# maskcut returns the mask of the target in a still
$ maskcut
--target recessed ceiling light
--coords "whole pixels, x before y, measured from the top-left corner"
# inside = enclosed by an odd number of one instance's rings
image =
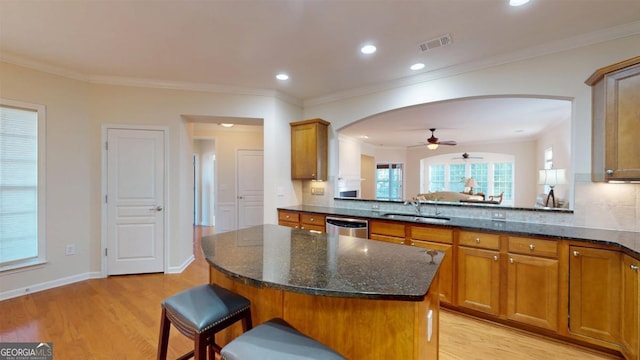
[[[234,126],[234,124],[230,123],[220,123],[218,124],[224,127],[229,128]]]
[[[360,135],[359,137],[362,139],[367,139],[370,138],[366,135]]]
[[[367,44],[362,47],[360,51],[364,54],[372,54],[376,52],[377,50],[376,46],[369,44]]]
[[[510,0],[509,3],[510,6],[520,6],[525,4],[529,2],[531,0]]]
[[[277,74],[276,77],[279,80],[284,81],[289,79],[289,76],[288,75],[284,73],[279,73],[281,74]]]
[[[410,69],[415,71],[423,69],[426,66],[422,63],[417,63],[412,65],[411,65]]]

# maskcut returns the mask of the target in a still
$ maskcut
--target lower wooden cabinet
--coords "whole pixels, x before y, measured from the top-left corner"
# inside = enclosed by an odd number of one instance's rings
[[[369,238],[374,240],[422,247],[446,252],[439,271],[440,302],[452,308],[464,311],[468,309],[480,316],[530,330],[538,328],[543,335],[552,332],[563,338],[590,344],[620,352],[626,360],[640,360],[640,259],[626,254],[614,247],[569,240],[548,239],[493,232],[472,231],[388,220],[369,219]],[[324,231],[325,215],[281,210],[277,216],[281,225]]]
[[[509,254],[507,269],[507,318],[522,323],[556,331],[558,327],[558,260],[532,256],[515,254]]]
[[[445,253],[444,258],[442,259],[439,271],[440,293],[440,303],[453,304],[453,288],[454,284],[453,277],[454,252],[453,243],[453,230],[446,228],[440,228],[424,226],[410,226],[410,245],[417,246],[429,249],[439,250]]]
[[[569,246],[569,329],[570,333],[610,343],[619,343],[620,335],[621,254],[617,251],[579,246]]]
[[[499,251],[459,246],[458,251],[457,283],[458,297],[457,305],[467,308],[495,315],[499,315],[500,289],[500,255]]]
[[[405,240],[405,224],[396,222],[379,221],[371,220],[369,223],[369,238],[373,240],[382,241],[399,244],[404,244]]]
[[[294,212],[294,211],[278,210],[278,225],[284,226],[321,232],[325,232],[326,227],[325,222],[326,216],[322,214]]]
[[[300,227],[299,226],[300,215],[298,212],[279,210],[278,213],[278,225],[296,228]]]
[[[622,292],[621,335],[620,333],[622,351],[627,359],[640,359],[640,336],[639,332],[640,320],[640,300],[639,296],[640,278],[639,273],[640,261],[624,254],[622,261]]]
[[[300,228],[303,229],[321,232],[323,233],[326,231],[325,216],[320,214],[302,213],[300,216]]]

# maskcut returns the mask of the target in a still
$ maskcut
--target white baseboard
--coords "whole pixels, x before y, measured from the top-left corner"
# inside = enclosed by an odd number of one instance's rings
[[[177,267],[169,267],[167,273],[172,274],[182,273],[191,263],[195,261],[195,256],[191,255],[183,264]]]
[[[90,279],[102,278],[102,274],[99,272],[88,272],[90,273],[85,273],[62,278],[38,284],[34,284],[29,286],[11,290],[0,293],[0,301],[1,301],[25,295],[50,289],[74,283]]]

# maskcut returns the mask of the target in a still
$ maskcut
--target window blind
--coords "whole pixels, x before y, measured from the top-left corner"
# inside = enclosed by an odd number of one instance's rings
[[[14,263],[38,257],[38,115],[37,111],[5,106],[0,106],[0,266]]]

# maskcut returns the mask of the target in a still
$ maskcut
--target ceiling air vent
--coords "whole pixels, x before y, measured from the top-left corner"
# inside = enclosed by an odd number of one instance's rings
[[[425,41],[418,44],[419,48],[420,51],[423,52],[427,51],[432,50],[439,47],[448,45],[452,43],[452,39],[450,34],[446,34],[431,40]]]

